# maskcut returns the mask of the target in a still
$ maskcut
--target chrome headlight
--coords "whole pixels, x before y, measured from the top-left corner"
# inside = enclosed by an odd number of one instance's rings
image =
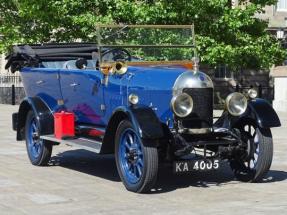
[[[135,94],[130,94],[128,98],[128,99],[131,104],[136,105],[139,101],[139,97]]]
[[[172,98],[171,103],[172,108],[174,113],[179,117],[183,117],[182,118],[187,116],[192,112],[193,106],[193,99],[187,93],[184,93],[177,95]]]
[[[243,94],[236,92],[229,94],[228,97],[226,99],[226,106],[229,113],[234,116],[238,116],[242,114],[246,111],[247,107],[247,103],[248,103],[247,99]]]
[[[258,94],[256,90],[254,89],[249,89],[248,91],[248,95],[251,99],[255,99],[256,98]]]

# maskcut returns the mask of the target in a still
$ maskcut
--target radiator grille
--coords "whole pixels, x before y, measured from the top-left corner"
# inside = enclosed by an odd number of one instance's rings
[[[186,128],[207,128],[212,127],[213,119],[213,88],[187,88],[189,89],[185,89],[182,91],[188,94],[192,97],[194,106],[191,114],[183,119],[182,120],[182,125]]]

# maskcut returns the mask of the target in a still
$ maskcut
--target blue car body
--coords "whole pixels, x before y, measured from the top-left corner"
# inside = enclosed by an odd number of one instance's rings
[[[219,160],[228,160],[238,180],[255,182],[262,179],[269,169],[272,161],[272,136],[269,128],[281,126],[280,121],[276,113],[268,102],[256,97],[256,91],[231,93],[226,99],[226,106],[219,118],[213,118],[213,103],[214,89],[213,82],[209,76],[199,70],[198,62],[195,57],[192,63],[188,61],[169,61],[143,62],[140,58],[133,56],[122,46],[113,46],[89,43],[85,44],[65,44],[25,45],[15,46],[8,58],[7,66],[12,72],[20,71],[26,95],[19,107],[19,111],[13,114],[13,129],[17,131],[17,140],[26,140],[27,151],[32,165],[47,165],[52,153],[52,146],[63,143],[75,145],[100,154],[114,153],[118,172],[127,189],[136,192],[145,192],[151,189],[156,181],[159,163],[172,163],[175,174],[200,170],[215,170],[219,168]],[[75,117],[72,123],[72,134],[57,137],[55,130],[64,128],[55,123],[56,113],[64,114],[68,112]],[[169,45],[160,46],[144,45],[138,48],[154,47],[185,48],[195,47],[193,45]],[[193,26],[168,26],[174,34],[174,29],[181,28],[193,31]],[[165,28],[165,26],[140,26],[147,29],[156,28]],[[116,35],[121,33],[128,26],[122,26]],[[136,32],[138,36],[145,36],[140,32]],[[135,48],[135,44],[127,47]],[[171,52],[166,53],[172,57]]]
[[[39,97],[45,102],[52,112],[56,112],[63,108],[63,105],[59,105],[57,101],[64,100],[64,108],[68,111],[75,113],[76,117],[78,123],[92,124],[102,126],[107,126],[110,118],[117,107],[122,106],[130,106],[127,96],[133,93],[139,96],[139,105],[147,106],[153,109],[157,116],[163,123],[172,118],[172,112],[170,108],[170,103],[172,96],[172,89],[175,81],[181,73],[188,71],[186,68],[176,66],[156,67],[142,67],[130,66],[126,74],[121,76],[115,74],[110,76],[108,86],[102,85],[101,82],[103,74],[97,70],[82,70],[76,69],[72,70],[62,69],[40,68],[31,68],[27,67],[22,69],[21,75],[27,97]],[[100,108],[104,105],[104,111]]]

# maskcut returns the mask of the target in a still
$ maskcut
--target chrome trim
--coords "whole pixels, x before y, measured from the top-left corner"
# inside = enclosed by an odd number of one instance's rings
[[[199,61],[200,61],[198,57],[194,57],[192,58],[193,64],[193,69],[196,74],[199,70]]]
[[[101,111],[105,111],[106,110],[106,106],[103,104],[101,104],[100,107]]]
[[[40,80],[35,82],[37,83],[35,84],[39,85],[45,83],[45,81],[44,80]]]
[[[84,129],[86,129],[97,130],[102,132],[105,133],[105,129],[101,127],[92,126],[86,125],[79,125],[75,128]]]
[[[203,134],[210,133],[212,132],[212,128],[206,128],[194,129],[182,128],[178,130],[179,133],[184,134]]]
[[[131,93],[128,97],[129,102],[133,105],[135,105],[139,102],[139,98],[138,95],[132,93],[132,95]]]
[[[85,150],[91,151],[96,153],[100,153],[101,152],[102,142],[85,138],[81,137],[73,139],[67,140],[59,139],[55,138],[53,134],[51,135],[46,135],[40,136],[40,139],[55,142],[62,144],[66,144],[65,145],[78,147]]]
[[[203,72],[199,72],[187,71],[183,73],[176,79],[176,80],[173,87],[173,96],[177,95],[182,93],[183,89],[188,88],[214,88],[213,83],[210,77],[204,73]]]

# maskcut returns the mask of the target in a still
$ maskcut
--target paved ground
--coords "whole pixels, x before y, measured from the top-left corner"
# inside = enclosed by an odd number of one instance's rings
[[[52,165],[48,167],[35,167],[30,164],[27,157],[24,142],[15,142],[15,134],[11,129],[11,114],[17,107],[5,105],[0,105],[0,215],[13,214],[111,214],[222,214],[287,214],[287,135],[287,115],[280,114],[283,124],[282,128],[273,129],[274,143],[275,147],[273,164],[265,182],[256,184],[242,183],[235,181],[228,165],[219,171],[204,175],[199,173],[191,176],[175,176],[169,171],[161,168],[157,189],[151,194],[136,194],[126,191],[120,180],[116,170],[114,158],[110,156],[101,157],[89,152],[66,146],[54,147]]]

